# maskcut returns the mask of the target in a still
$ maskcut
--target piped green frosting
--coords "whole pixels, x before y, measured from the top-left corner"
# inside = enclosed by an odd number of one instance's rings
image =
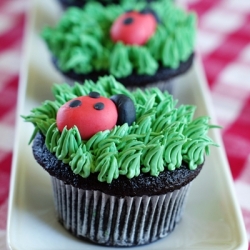
[[[47,27],[43,29],[42,36],[54,57],[58,60],[58,65],[61,71],[66,72],[72,70],[77,73],[87,74],[94,71],[105,71],[119,78],[126,77],[132,73],[152,75],[161,67],[177,68],[181,61],[185,61],[192,53],[194,49],[196,25],[196,17],[194,13],[188,13],[174,5],[172,0],[162,0],[154,1],[149,4],[145,1],[127,0],[118,5],[110,5],[106,7],[96,2],[90,2],[83,8],[72,7],[67,10],[55,27]],[[129,10],[142,10],[149,5],[157,15],[160,21],[157,26],[156,32],[144,46],[125,45],[121,42],[115,43],[110,39],[110,28],[117,17]]]
[[[40,106],[32,110],[30,115],[23,117],[25,121],[33,123],[35,127],[31,140],[32,141],[39,130],[46,138],[45,142],[48,149],[51,153],[55,154],[57,158],[65,163],[69,164],[74,173],[86,178],[93,173],[98,173],[98,181],[111,183],[113,179],[117,179],[120,175],[124,175],[128,178],[132,178],[137,176],[141,173],[148,173],[153,176],[157,176],[166,169],[173,171],[181,166],[182,161],[187,162],[190,169],[196,169],[199,164],[203,163],[205,154],[209,154],[209,146],[216,145],[207,134],[209,128],[218,127],[209,124],[209,117],[204,116],[193,119],[195,110],[195,106],[187,105],[181,105],[177,108],[177,103],[169,93],[163,92],[156,88],[147,89],[144,93],[140,88],[133,92],[129,92],[124,86],[119,83],[112,76],[100,78],[98,82],[86,81],[84,85],[76,84],[71,87],[66,84],[55,84],[53,87],[54,101],[46,101]],[[107,130],[99,132],[86,141],[82,140],[76,126],[70,129],[64,128],[61,134],[56,125],[56,115],[59,108],[65,103],[73,98],[87,94],[92,91],[96,91],[106,98],[116,94],[124,94],[130,97],[134,102],[136,109],[136,121],[130,126],[126,123],[121,126],[116,126],[111,130]]]

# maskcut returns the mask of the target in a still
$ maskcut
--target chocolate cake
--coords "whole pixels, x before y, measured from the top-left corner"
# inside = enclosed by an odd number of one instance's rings
[[[31,138],[33,154],[37,162],[51,177],[53,187],[56,212],[59,221],[66,229],[78,237],[104,246],[133,246],[147,244],[167,236],[181,219],[187,193],[191,184],[201,171],[210,146],[217,146],[207,134],[208,130],[217,126],[209,124],[209,117],[203,116],[193,119],[195,107],[191,105],[179,105],[168,92],[162,92],[157,88],[151,88],[144,91],[140,89],[131,92],[111,76],[101,78],[96,82],[86,81],[83,85],[76,83],[72,86],[65,84],[57,84],[53,86],[54,101],[46,100],[41,106],[34,108],[28,116],[22,116],[26,121],[34,124],[35,129]]]
[[[189,70],[193,63],[196,28],[196,15],[179,8],[170,0],[148,1],[141,1],[132,0],[128,1],[123,1],[118,5],[112,5],[104,7],[102,4],[95,2],[90,2],[86,4],[84,8],[69,8],[64,14],[55,27],[45,27],[42,32],[42,36],[51,54],[51,59],[55,67],[65,78],[68,83],[72,83],[75,81],[82,83],[86,80],[97,81],[98,78],[107,75],[112,75],[128,88],[131,89],[139,87],[143,89],[150,87],[158,87],[162,90],[167,90],[172,93],[173,85],[172,80],[178,76],[183,74]]]
[[[98,181],[97,174],[94,174],[85,179],[78,175],[73,173],[69,165],[64,163],[56,158],[57,157],[48,150],[45,144],[45,138],[42,134],[38,133],[35,138],[32,147],[34,156],[37,162],[51,175],[67,184],[72,184],[76,188],[91,190],[96,190],[104,192],[104,193],[120,197],[131,196],[141,196],[145,194],[150,195],[158,195],[173,191],[186,185],[194,179],[199,173],[202,168],[203,163],[198,166],[195,170],[190,170],[186,162],[182,162],[182,166],[174,171],[169,171],[166,169],[156,178],[146,173],[142,173],[137,177],[130,179],[124,176],[122,176],[118,179],[113,180],[112,183],[100,182]]]
[[[131,89],[138,87],[141,88],[146,88],[155,85],[162,90],[166,90],[170,93],[174,92],[172,89],[173,87],[171,82],[166,83],[166,81],[171,79],[189,70],[193,63],[194,53],[192,53],[189,58],[185,61],[180,63],[180,64],[177,68],[163,67],[162,66],[156,71],[154,75],[147,75],[145,74],[139,75],[134,72],[130,74],[130,75],[126,77],[118,78],[116,79],[120,82],[125,86]],[[87,74],[77,74],[72,70],[65,72],[61,72],[69,81],[70,84],[73,84],[73,82],[83,82],[86,80],[90,79],[94,81],[97,81],[99,77],[105,76],[108,73],[105,71],[101,71],[91,72]],[[52,60],[56,68],[60,71],[60,69],[58,66],[57,61],[54,57]],[[164,87],[161,87],[160,82],[163,82]]]

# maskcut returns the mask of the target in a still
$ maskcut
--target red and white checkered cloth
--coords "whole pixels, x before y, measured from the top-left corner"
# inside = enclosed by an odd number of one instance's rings
[[[249,239],[250,240],[250,123],[250,0],[180,0],[186,3],[190,9],[197,12],[199,19],[199,30],[197,42],[200,49],[209,85],[211,91],[212,99],[219,124],[223,126],[222,135],[235,184],[236,191],[243,215]],[[27,0],[1,0],[0,3],[0,250],[7,249],[6,242],[6,226],[8,195],[15,124],[15,113],[16,109],[19,71],[21,60],[21,46],[23,41],[25,17],[28,11],[27,4]]]
[[[6,242],[6,232],[7,210],[9,185],[11,165],[14,136],[17,95],[21,51],[21,47],[24,30],[24,21],[27,8],[25,6],[23,1],[17,0],[12,1],[2,0],[0,2],[0,250],[7,249]]]
[[[201,0],[188,0],[190,9],[196,11],[199,17],[199,23],[198,46],[201,50],[204,66],[210,89],[214,108],[217,118],[219,124],[223,126],[222,135],[235,185],[237,195],[242,211],[248,235],[249,243],[250,241],[250,1],[246,0]]]

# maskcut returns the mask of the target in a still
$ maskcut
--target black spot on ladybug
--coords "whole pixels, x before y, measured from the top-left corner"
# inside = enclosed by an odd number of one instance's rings
[[[75,100],[69,103],[69,107],[73,107],[72,108],[81,106],[82,102],[79,100]]]
[[[134,19],[131,17],[126,17],[128,18],[124,19],[123,24],[128,25],[134,22]]]
[[[99,103],[94,104],[94,109],[99,110],[103,110],[105,106],[104,103],[101,102],[97,102]]]
[[[125,123],[129,123],[127,124],[130,125],[135,121],[136,117],[136,112],[134,104],[131,98],[123,94],[119,94],[115,95],[110,98],[115,104],[117,108],[118,114],[118,119],[116,124],[119,125],[121,125]]]
[[[92,98],[99,98],[100,97],[100,93],[93,91],[94,92],[90,92],[88,96]]]

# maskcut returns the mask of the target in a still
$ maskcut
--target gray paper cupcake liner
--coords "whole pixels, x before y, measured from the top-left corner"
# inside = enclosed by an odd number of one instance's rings
[[[174,85],[175,79],[177,77],[165,80],[155,82],[143,85],[128,86],[124,85],[129,91],[134,91],[139,88],[143,91],[149,88],[157,87],[158,88],[162,91],[168,91],[168,93],[173,94],[174,89]],[[66,76],[64,76],[65,82],[67,82],[70,86],[74,86],[74,85],[76,81]]]
[[[55,205],[58,218],[62,225],[69,231],[76,236],[90,241],[94,243],[109,246],[131,246],[147,244],[164,237],[174,230],[176,224],[180,221],[182,214],[184,202],[190,183],[180,189],[166,194],[150,196],[145,195],[140,197],[119,197],[106,194],[100,191],[78,189],[70,185],[64,184],[64,182],[52,177]]]
[[[130,91],[134,91],[139,88],[143,91],[144,91],[149,88],[159,88],[162,92],[167,91],[169,92],[167,93],[173,94],[173,87],[174,79],[167,79],[169,80],[164,80],[156,82],[155,82],[141,86],[136,86],[134,87],[130,86],[126,86],[126,88]]]

